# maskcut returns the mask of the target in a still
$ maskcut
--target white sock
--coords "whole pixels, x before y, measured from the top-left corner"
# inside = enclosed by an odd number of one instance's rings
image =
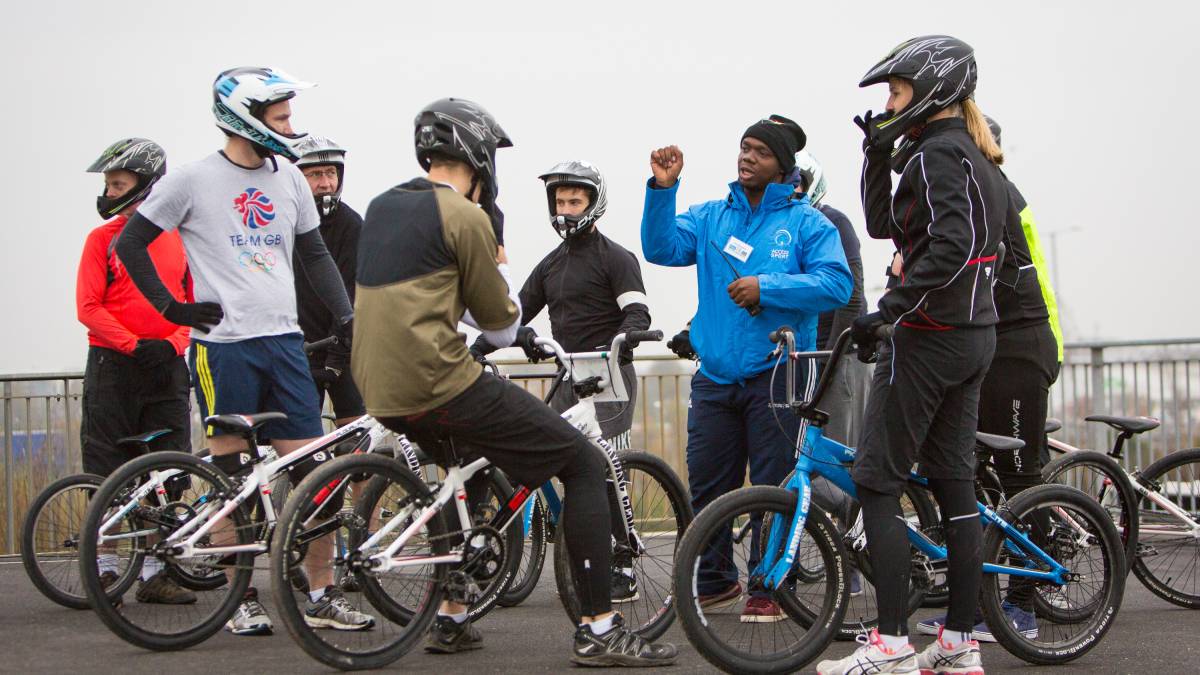
[[[616,614],[611,614],[604,619],[598,619],[586,624],[590,629],[594,635],[600,635],[611,630],[613,625],[613,618]]]
[[[105,553],[97,556],[99,574],[107,572],[119,573],[118,566],[118,558],[117,554]]]
[[[893,653],[903,649],[909,644],[909,640],[908,636],[897,636],[882,634],[882,632],[879,636],[885,648]]]
[[[624,567],[619,569],[623,574],[631,578],[635,577],[634,576],[634,569],[631,567]]]
[[[147,556],[144,560],[142,568],[142,580],[148,580],[164,568],[163,567],[162,562],[158,559],[153,557]]]
[[[947,648],[953,648],[960,644],[972,640],[972,632],[965,632],[946,630],[943,629],[941,639]]]
[[[448,614],[441,610],[438,611],[438,616],[447,617],[453,620],[455,623],[460,624],[464,623],[467,619],[469,615],[469,610],[463,610],[462,612],[454,614]]]
[[[315,603],[319,602],[326,592],[327,591],[323,588],[311,591],[308,594],[311,602]]]

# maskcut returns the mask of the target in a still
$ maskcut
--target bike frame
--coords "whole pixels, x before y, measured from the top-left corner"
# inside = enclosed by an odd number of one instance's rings
[[[783,584],[794,567],[800,541],[811,503],[812,490],[811,477],[814,473],[825,478],[851,497],[857,499],[856,488],[847,467],[855,460],[855,450],[823,436],[821,424],[802,424],[801,435],[802,439],[793,476],[783,487],[797,494],[797,507],[783,541],[781,528],[772,528],[764,554],[751,576],[761,578],[768,589],[777,589]],[[1048,566],[1049,572],[1020,567],[983,563],[983,572],[1029,578],[1061,585],[1065,584],[1071,576],[1069,570],[1049,556],[1023,533],[987,506],[976,502],[983,525],[994,525],[1005,533],[1007,547]],[[843,332],[832,351],[796,352],[793,334],[788,329],[780,337],[784,340],[787,357],[787,402],[784,407],[796,410],[793,359],[831,359],[811,402],[806,405],[810,407],[820,400],[837,362],[832,356],[844,354],[850,331]],[[907,535],[911,544],[929,558],[931,563],[947,560],[947,549],[934,543],[910,522],[906,521]],[[1087,535],[1076,522],[1067,517],[1067,521],[1083,538]],[[912,473],[909,480],[924,487],[928,481]]]
[[[270,534],[276,521],[276,515],[271,498],[271,483],[291,466],[353,436],[360,436],[371,441],[366,447],[378,447],[389,431],[370,416],[366,415],[282,457],[267,461],[268,449],[261,446],[255,448],[260,459],[252,465],[250,473],[232,497],[222,500],[208,500],[205,495],[197,505],[202,505],[202,509],[158,545],[172,547],[174,557],[183,558],[231,554],[245,552],[261,553],[267,551]],[[257,492],[267,528],[263,538],[252,544],[209,547],[200,547],[196,544],[230,514],[251,498]],[[100,544],[156,534],[157,530],[153,528],[112,535],[106,534],[153,492],[161,503],[167,498],[166,481],[180,474],[178,470],[152,472],[152,478],[132,493],[117,511],[101,524],[98,540]],[[406,441],[400,444],[410,468],[420,466]],[[337,491],[331,490],[325,501]]]
[[[453,498],[456,503],[456,511],[461,531],[468,532],[474,528],[466,503],[465,482],[491,463],[481,457],[463,466],[451,466],[446,469],[446,479],[439,488],[433,502],[417,513],[417,506],[410,504],[395,515],[374,534],[359,546],[359,550],[369,550],[385,537],[415,515],[415,519],[386,549],[369,557],[371,568],[377,572],[386,572],[399,567],[440,563],[460,563],[464,560],[465,546],[442,556],[396,556],[397,552]],[[584,434],[592,445],[603,451],[608,467],[608,473],[624,516],[622,523],[628,546],[635,552],[642,553],[645,549],[634,523],[634,515],[618,453],[602,437],[591,396],[584,398],[560,415]],[[508,502],[502,506],[487,525],[496,531],[503,532],[518,516],[522,516],[535,490],[540,488],[556,520],[561,512],[562,504],[550,480],[538,488],[519,486]],[[604,356],[618,353],[626,337],[622,333],[614,339],[611,351],[568,355],[556,341],[541,336],[534,342],[555,355],[562,369],[556,376],[566,382],[574,381],[573,358]],[[527,533],[530,514],[523,515]]]
[[[1193,537],[1200,538],[1200,522],[1193,519],[1189,513],[1176,505],[1158,491],[1149,488],[1136,476],[1119,464],[1117,465],[1135,491],[1140,496],[1149,500],[1176,519],[1180,521],[1190,529]],[[1047,443],[1050,448],[1061,453],[1081,452],[1081,449],[1056,439],[1047,437]],[[1164,529],[1151,526],[1140,526],[1138,531],[1142,534],[1153,534],[1171,536],[1176,536],[1180,534],[1179,529]]]

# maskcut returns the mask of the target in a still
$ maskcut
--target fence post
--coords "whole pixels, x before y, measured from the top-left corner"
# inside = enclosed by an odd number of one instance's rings
[[[1090,408],[1086,414],[1109,414],[1109,401],[1105,393],[1104,362],[1104,347],[1092,347],[1090,351],[1091,355],[1091,395]],[[1103,452],[1106,448],[1106,426],[1098,424],[1093,424],[1090,442],[1090,447],[1095,450]]]
[[[5,546],[5,553],[14,553],[16,548],[14,535],[15,531],[14,476],[13,436],[12,431],[13,422],[12,409],[12,382],[6,381],[3,386],[3,390],[5,470],[6,537]]]

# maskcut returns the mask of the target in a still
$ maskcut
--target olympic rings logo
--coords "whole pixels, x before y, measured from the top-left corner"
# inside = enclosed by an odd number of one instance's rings
[[[242,251],[239,257],[239,261],[242,266],[254,271],[264,271],[268,272],[272,270],[276,264],[276,259],[274,253],[270,251],[264,252],[258,252]]]

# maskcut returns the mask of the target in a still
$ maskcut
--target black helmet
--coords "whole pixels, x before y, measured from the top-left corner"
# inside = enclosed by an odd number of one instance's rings
[[[294,162],[297,167],[302,169],[309,166],[322,166],[326,165],[334,167],[337,173],[338,186],[333,195],[314,196],[318,208],[323,216],[327,216],[337,208],[343,188],[344,178],[344,158],[347,151],[329,138],[309,135],[304,138],[293,147],[299,158]]]
[[[552,226],[561,238],[567,239],[579,232],[584,231],[601,217],[605,213],[607,205],[606,187],[603,176],[595,166],[585,161],[571,160],[557,164],[547,172],[538,178],[545,182]],[[557,188],[566,186],[584,188],[590,195],[589,205],[581,214],[574,216],[558,215],[556,211],[556,196]]]
[[[512,142],[490,113],[477,104],[464,99],[444,98],[427,105],[414,120],[414,137],[417,159],[424,170],[429,171],[432,155],[441,155],[461,161],[471,166],[475,174],[473,182],[482,184],[486,194],[494,198],[498,190],[495,165],[495,153],[497,148],[512,147]]]
[[[1002,146],[1001,137],[1002,130],[998,122],[990,116],[984,115],[989,130],[995,141],[997,146]]]
[[[943,34],[913,38],[900,44],[865,74],[858,86],[863,87],[885,82],[892,76],[910,81],[913,88],[912,100],[902,111],[873,119],[870,132],[874,143],[890,145],[900,136],[913,127],[926,121],[929,117],[954,103],[970,97],[976,88],[977,71],[973,48],[960,40]]]
[[[126,138],[112,144],[87,168],[87,172],[102,173],[114,170],[126,170],[137,174],[138,178],[136,185],[124,194],[113,198],[106,197],[106,190],[97,198],[97,209],[102,218],[108,219],[113,217],[131,204],[143,200],[149,195],[152,185],[166,173],[166,160],[165,151],[157,144],[145,138]]]

